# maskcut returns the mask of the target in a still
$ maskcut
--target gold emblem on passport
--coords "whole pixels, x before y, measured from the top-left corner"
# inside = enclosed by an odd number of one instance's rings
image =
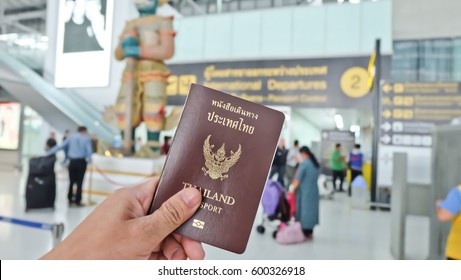
[[[202,229],[204,228],[205,222],[197,219],[194,219],[192,225],[192,226],[197,228]]]
[[[218,149],[216,153],[212,150],[215,146],[210,144],[210,139],[211,135],[208,135],[204,143],[203,148],[203,152],[205,160],[205,164],[206,168],[202,166],[202,170],[206,176],[208,176],[214,180],[219,179],[222,181],[228,177],[227,173],[232,166],[236,164],[240,157],[241,153],[241,146],[239,143],[239,147],[235,154],[232,150],[230,156],[226,157],[225,143]]]

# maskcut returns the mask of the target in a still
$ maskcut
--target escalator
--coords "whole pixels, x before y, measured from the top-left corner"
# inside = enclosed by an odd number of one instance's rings
[[[100,112],[77,94],[68,90],[61,90],[56,88],[33,70],[7,52],[0,49],[0,86],[21,103],[30,107],[38,113],[52,126],[56,129],[62,131],[69,129],[73,130],[78,126],[86,126],[91,133],[95,133],[100,140],[111,142],[118,131],[113,127],[107,124],[104,120]]]

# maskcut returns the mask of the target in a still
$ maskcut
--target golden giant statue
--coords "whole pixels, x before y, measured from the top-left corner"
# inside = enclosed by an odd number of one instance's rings
[[[165,109],[167,98],[166,92],[167,80],[171,73],[163,61],[170,58],[174,55],[174,39],[175,33],[173,29],[173,17],[164,17],[156,15],[157,6],[166,3],[166,0],[135,0],[134,2],[140,14],[139,18],[127,22],[119,41],[115,55],[117,60],[126,60],[126,65],[122,78],[122,83],[115,106],[118,127],[122,132],[125,147],[133,149],[134,130],[142,121],[146,122],[148,145],[154,151],[160,147],[159,139],[160,133],[165,127],[166,120]]]

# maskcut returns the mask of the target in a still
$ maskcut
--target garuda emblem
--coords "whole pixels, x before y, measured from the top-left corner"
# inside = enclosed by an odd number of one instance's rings
[[[206,168],[202,166],[202,170],[206,176],[207,175],[214,180],[219,179],[222,181],[228,177],[227,173],[232,166],[236,164],[240,157],[241,153],[241,146],[239,143],[239,147],[235,154],[232,150],[230,156],[226,156],[225,143],[218,149],[216,153],[213,151],[214,145],[210,145],[210,141],[211,134],[206,139],[203,146],[203,152],[205,160],[205,164]]]

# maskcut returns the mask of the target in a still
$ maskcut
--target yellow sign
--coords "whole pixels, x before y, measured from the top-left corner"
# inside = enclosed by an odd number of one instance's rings
[[[391,98],[387,97],[382,98],[382,102],[381,100],[383,106],[393,105],[392,104]]]
[[[412,110],[404,110],[403,115],[405,120],[406,119],[413,119],[414,117],[414,111]]]
[[[370,57],[368,68],[368,73],[369,75],[367,85],[368,83],[369,92],[372,89],[375,75],[375,68],[376,52],[373,52],[371,56]]]
[[[401,83],[398,83],[394,84],[394,91],[396,94],[403,93],[405,90],[404,85]]]
[[[414,105],[414,97],[408,96],[394,96],[393,101],[393,105],[396,106],[405,106],[410,107]]]
[[[169,96],[173,96],[177,95],[178,89],[178,77],[174,75],[172,75],[168,78],[167,85],[167,89],[166,89],[168,97]]]
[[[367,70],[361,67],[351,67],[342,74],[340,82],[341,89],[346,96],[353,98],[361,98],[369,93],[369,89],[368,84],[369,74]]]
[[[383,87],[383,89],[384,93],[388,93],[393,90],[393,89],[392,85],[388,84],[384,84]]]
[[[414,104],[414,97],[405,97],[404,101],[404,105],[407,106],[413,106]]]
[[[413,110],[403,109],[394,109],[392,114],[394,119],[408,119],[406,120],[413,119],[414,117],[414,112]]]
[[[181,75],[179,78],[179,94],[182,95],[186,95],[189,93],[190,85],[197,82],[197,76],[193,75]]]
[[[382,112],[382,116],[387,119],[388,119],[392,116],[392,112],[389,110],[384,110],[386,111]]]

